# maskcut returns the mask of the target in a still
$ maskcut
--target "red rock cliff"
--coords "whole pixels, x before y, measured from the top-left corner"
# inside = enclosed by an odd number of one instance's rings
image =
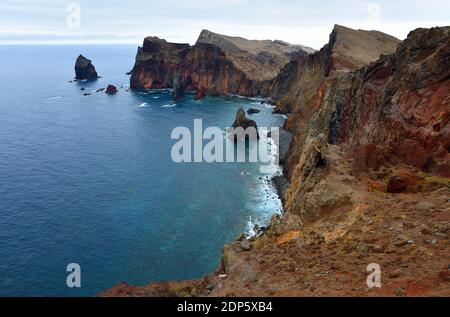
[[[262,88],[264,82],[273,79],[287,62],[300,55],[306,55],[308,48],[292,45],[278,41],[251,41],[241,38],[223,36],[204,30],[195,45],[169,43],[155,37],[149,37],[144,40],[143,47],[138,49],[135,65],[132,71],[130,83],[132,89],[140,90],[149,89],[174,88],[174,99],[178,98],[185,91],[196,91],[200,96],[205,93],[218,94],[237,94],[247,96],[256,96],[263,93]]]
[[[449,176],[450,165],[449,148],[450,143],[449,124],[450,98],[449,94],[450,84],[450,51],[449,28],[436,28],[428,30],[419,29],[411,33],[406,41],[400,45],[394,54],[384,56],[359,70],[347,73],[324,76],[310,73],[305,76],[319,78],[312,92],[292,109],[288,126],[297,131],[290,153],[289,166],[291,171],[298,160],[307,136],[323,133],[327,136],[329,144],[341,144],[349,151],[356,151],[362,147],[376,144],[376,153],[371,154],[385,157],[386,163],[393,164],[401,163],[413,166],[428,172]],[[331,66],[332,72],[336,66]]]

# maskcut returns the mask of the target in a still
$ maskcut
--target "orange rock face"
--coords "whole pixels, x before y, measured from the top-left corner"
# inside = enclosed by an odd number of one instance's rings
[[[130,85],[132,89],[141,90],[150,89],[173,88],[177,90],[175,98],[179,97],[184,91],[193,91],[205,93],[225,95],[230,93],[248,96],[267,95],[269,92],[267,84],[290,59],[299,55],[306,55],[304,48],[279,42],[265,41],[252,41],[219,35],[205,30],[201,35],[196,45],[170,43],[155,37],[149,37],[144,40],[143,47],[138,50],[135,65],[131,73]]]
[[[416,167],[430,173],[446,176],[450,175],[450,129],[449,125],[450,111],[450,39],[449,28],[437,28],[428,30],[420,29],[412,32],[406,41],[402,43],[394,54],[388,55],[355,72],[341,74],[335,73],[327,76],[311,73],[302,73],[308,78],[307,84],[310,89],[300,88],[296,105],[292,108],[290,117],[287,123],[288,129],[301,131],[295,137],[290,151],[288,170],[291,171],[298,161],[307,134],[327,133],[329,143],[342,145],[349,151],[365,156],[365,163],[374,168],[384,164],[394,164],[401,163]]]

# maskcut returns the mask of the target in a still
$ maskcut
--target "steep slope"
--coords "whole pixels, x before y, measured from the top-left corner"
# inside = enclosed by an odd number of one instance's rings
[[[446,128],[449,120],[449,54],[448,27],[428,30],[419,29],[411,33],[407,40],[399,47],[395,54],[384,56],[377,61],[357,71],[335,76],[329,76],[322,81],[311,97],[312,103],[301,103],[290,115],[290,123],[295,125],[296,134],[290,150],[288,170],[292,171],[297,162],[308,135],[323,133],[328,137],[328,142],[332,144],[341,144],[352,151],[365,144],[377,144],[378,152],[370,155],[381,155],[389,159],[392,164],[405,163],[422,170],[448,176],[449,170],[448,160],[449,132]],[[309,106],[315,110],[310,111]]]
[[[267,40],[261,41],[253,40],[249,40],[239,37],[233,37],[221,35],[204,29],[197,40],[197,44],[210,44],[221,48],[229,59],[251,79],[260,81],[273,79],[289,61],[301,55],[314,52],[313,49],[298,45],[293,45],[280,41],[273,41]]]
[[[293,58],[307,54],[301,47],[279,42],[265,41],[250,41],[240,38],[233,38],[220,35],[207,31],[203,31],[196,45],[170,43],[155,37],[149,37],[144,40],[143,47],[138,49],[135,64],[131,73],[130,85],[132,89],[140,90],[149,89],[174,88],[174,99],[179,98],[184,91],[196,91],[198,96],[203,96],[205,92],[224,95],[229,93],[250,96],[256,96],[261,94],[261,88],[264,82],[274,78],[283,67]]]
[[[304,56],[300,56],[297,60],[291,61],[269,85],[273,98],[279,101],[279,111],[286,112],[300,112],[306,110],[303,108],[313,108],[317,101],[313,98],[318,96],[317,93],[318,89],[326,77],[355,70],[375,61],[382,55],[392,54],[396,49],[400,41],[392,36],[376,31],[354,30],[336,24],[330,36],[329,43],[316,53]],[[291,117],[296,120],[295,116]]]
[[[317,112],[326,92],[325,83],[335,77],[350,72],[377,60],[380,56],[394,53],[400,41],[388,35],[375,31],[354,30],[336,24],[330,36],[329,43],[316,53],[300,57],[296,60],[289,63],[274,80],[267,82],[264,88],[271,93],[277,104],[276,112],[289,113],[285,128],[292,132],[301,131],[307,128],[312,116]],[[290,176],[292,164],[299,160],[298,152],[291,150],[285,172]],[[304,140],[301,134],[297,134],[293,141],[291,149],[297,149]]]

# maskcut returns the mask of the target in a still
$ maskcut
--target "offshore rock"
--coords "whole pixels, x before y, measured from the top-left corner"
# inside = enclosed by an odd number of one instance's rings
[[[258,129],[256,122],[247,118],[245,112],[243,108],[238,109],[238,110],[236,114],[236,118],[232,126],[234,128],[241,128],[244,130],[235,130],[234,138],[237,140],[248,139],[259,138]],[[246,134],[246,132],[247,131],[250,133]]]
[[[75,66],[75,75],[76,73],[75,79],[78,80],[95,80],[99,77],[91,61],[83,56],[84,55],[79,55],[76,61]]]
[[[105,91],[106,94],[111,94],[109,95],[116,94],[118,92],[117,87],[116,87],[113,85],[108,85]]]

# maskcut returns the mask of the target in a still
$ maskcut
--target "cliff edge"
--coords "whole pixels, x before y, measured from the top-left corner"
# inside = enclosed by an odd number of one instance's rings
[[[241,38],[224,36],[205,30],[200,35],[195,45],[169,43],[164,40],[154,37],[147,37],[138,51],[135,64],[131,73],[130,85],[132,89],[139,90],[169,88],[174,89],[174,99],[180,98],[184,91],[196,91],[198,96],[202,96],[206,93],[225,95],[230,93],[248,96],[260,96],[263,82],[274,78],[285,65],[292,59],[309,53],[302,47],[278,41],[252,41]]]

